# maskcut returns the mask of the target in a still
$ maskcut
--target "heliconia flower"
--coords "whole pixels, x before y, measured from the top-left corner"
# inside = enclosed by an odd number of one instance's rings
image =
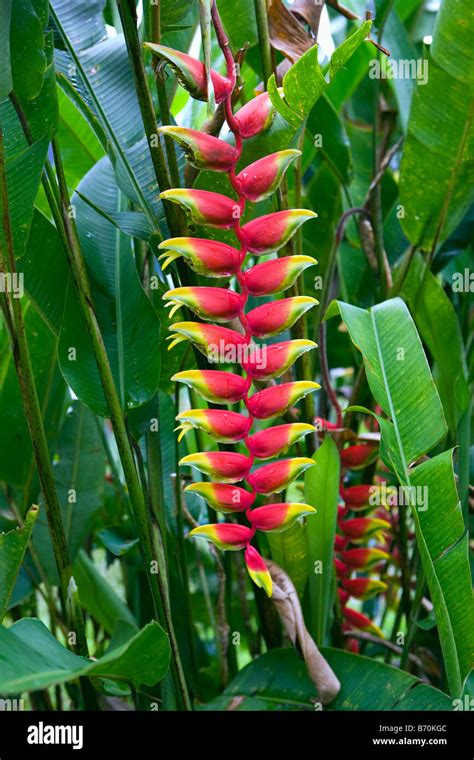
[[[181,440],[184,435],[191,429],[196,428],[203,430],[215,441],[227,443],[234,443],[242,439],[247,435],[251,425],[251,419],[241,414],[225,410],[205,409],[193,409],[179,413],[176,419],[180,424],[178,428],[181,431],[178,440]]]
[[[309,505],[302,503],[280,503],[266,505],[249,511],[247,516],[251,524],[258,530],[277,533],[282,532],[287,529],[300,517],[308,515],[316,512],[315,508]]]
[[[386,591],[388,587],[386,583],[380,580],[362,577],[349,579],[343,579],[343,586],[346,592],[351,596],[358,599],[365,600],[372,598],[377,595]]]
[[[159,58],[167,62],[172,68],[180,84],[196,99],[206,101],[208,96],[206,70],[204,64],[200,61],[180,51],[161,45],[145,41],[144,46]],[[233,82],[211,69],[211,77],[216,105],[220,103],[229,95],[233,88]]]
[[[234,551],[242,549],[246,546],[253,536],[253,531],[246,526],[230,523],[214,523],[205,525],[199,526],[190,531],[188,535],[194,537],[201,537],[213,543],[220,549]]]
[[[252,416],[258,419],[267,419],[276,416],[282,416],[292,406],[309,393],[319,389],[320,385],[311,381],[296,381],[273,386],[262,390],[252,395],[246,402],[247,407]]]
[[[344,617],[351,626],[363,631],[372,633],[382,638],[384,638],[383,634],[379,627],[371,620],[367,616],[348,607],[343,607],[342,612]]]
[[[340,455],[342,466],[349,469],[358,469],[364,467],[375,459],[378,451],[378,447],[371,444],[367,444],[357,444],[341,450]]]
[[[239,123],[241,137],[245,139],[252,137],[269,128],[272,122],[276,112],[267,92],[265,92],[251,100],[247,103],[235,113],[234,118]],[[283,88],[279,88],[279,91],[283,92]]]
[[[251,507],[255,500],[256,494],[249,492],[242,488],[235,485],[221,483],[201,482],[196,482],[185,487],[185,491],[193,492],[204,498],[211,507],[217,511],[227,514],[245,511]]]
[[[259,296],[268,295],[283,291],[291,287],[302,272],[307,268],[316,264],[317,262],[313,257],[302,255],[294,255],[270,260],[256,265],[243,273],[243,281],[250,295]]]
[[[300,226],[306,221],[317,216],[315,212],[303,209],[292,209],[271,213],[253,220],[244,225],[243,230],[248,250],[257,254],[266,254],[278,250],[283,247]]]
[[[304,423],[291,423],[268,428],[255,433],[246,439],[246,444],[248,449],[253,456],[260,459],[268,459],[279,455],[285,451],[292,445],[311,432],[314,432],[314,426]]]
[[[363,517],[359,518],[354,518],[339,522],[339,526],[344,535],[354,543],[366,540],[383,532],[391,529],[391,524],[385,520],[372,517]]]
[[[177,335],[172,335],[167,338],[173,340],[168,347],[169,351],[179,343],[189,339],[196,347],[199,351],[209,358],[211,353],[219,356],[224,353],[230,347],[234,347],[246,345],[246,340],[241,334],[233,330],[211,324],[205,324],[197,322],[178,322],[170,325],[170,330],[179,334]]]
[[[181,188],[174,188],[160,193],[160,199],[170,201],[183,206],[195,223],[224,229],[228,229],[233,226],[240,213],[239,207],[236,201],[224,195],[210,191]]]
[[[252,459],[242,454],[234,452],[200,452],[187,455],[180,460],[179,465],[189,465],[217,480],[227,483],[234,483],[239,481],[246,477],[252,464]]]
[[[199,131],[177,126],[161,126],[157,131],[176,140],[184,150],[188,162],[198,169],[205,169],[217,171],[228,171],[234,167],[237,159],[236,149],[223,140]]]
[[[236,179],[240,183],[239,188],[240,193],[248,200],[254,202],[260,201],[268,197],[274,193],[278,187],[285,173],[291,162],[301,155],[301,151],[297,150],[288,149],[268,155],[249,165],[238,174]]]
[[[389,559],[390,555],[382,550],[375,548],[367,548],[363,548],[351,549],[341,552],[341,556],[344,563],[352,569],[362,569],[366,570],[371,568],[381,562]]]
[[[252,488],[258,493],[265,494],[279,493],[287,487],[289,483],[299,476],[307,469],[315,465],[314,460],[306,457],[297,457],[292,459],[280,460],[263,466],[248,475],[247,479]]]
[[[337,592],[341,606],[342,606],[346,605],[349,600],[350,596],[350,594],[342,588],[338,587]]]
[[[243,366],[248,375],[260,380],[269,380],[280,376],[285,373],[302,354],[317,347],[317,344],[310,340],[304,339],[298,339],[296,340],[286,341],[265,346],[263,357],[258,356],[252,357],[247,361],[243,362]]]
[[[234,403],[240,401],[246,396],[247,390],[247,385],[244,378],[233,373],[217,370],[186,370],[177,373],[171,377],[171,381],[182,382],[199,392],[202,397],[211,403],[222,404]]]
[[[339,579],[342,579],[349,574],[350,570],[344,562],[337,557],[334,558],[334,563],[336,574]]]
[[[247,313],[247,319],[251,332],[254,337],[269,337],[277,335],[286,330],[292,327],[295,322],[307,311],[319,302],[315,299],[304,295],[268,302],[254,309]]]
[[[207,277],[216,278],[231,276],[237,272],[242,261],[242,255],[237,249],[218,241],[201,238],[179,237],[166,240],[159,244],[159,249],[166,249],[166,252],[159,256],[158,260],[164,259],[162,270],[166,269],[168,265],[182,256],[191,268],[199,274]]]
[[[240,294],[225,288],[194,286],[178,287],[166,292],[162,298],[171,300],[166,304],[172,306],[169,316],[172,317],[176,311],[184,305],[200,317],[207,320],[211,320],[219,323],[230,321],[238,316],[243,307],[244,301]]]
[[[334,545],[336,551],[339,552],[345,549],[348,542],[348,540],[344,537],[336,533]]]
[[[341,488],[341,496],[347,507],[356,511],[361,509],[365,509],[372,504],[374,504],[374,499],[380,491],[380,487],[369,484],[364,484],[347,487],[349,488]]]
[[[272,579],[267,567],[263,559],[257,550],[253,546],[249,545],[246,548],[244,555],[245,562],[250,576],[254,583],[259,587],[264,589],[268,597],[271,597],[272,593]]]

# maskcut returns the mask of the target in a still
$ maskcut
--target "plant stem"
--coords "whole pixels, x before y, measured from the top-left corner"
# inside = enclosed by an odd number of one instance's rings
[[[266,0],[254,0],[255,11],[257,26],[263,78],[265,89],[267,89],[267,82],[273,72],[272,58],[271,53],[271,46],[269,32],[267,11]]]
[[[76,288],[82,315],[85,321],[99,372],[104,393],[131,502],[137,530],[140,540],[140,546],[153,599],[156,614],[166,622],[172,650],[172,667],[176,687],[186,709],[191,708],[174,632],[165,579],[160,571],[160,552],[156,550],[145,498],[141,486],[128,436],[122,409],[113,377],[102,335],[93,304],[88,277],[75,225],[69,214],[70,203],[59,146],[56,137],[52,143],[61,201],[62,218],[68,245],[66,252]],[[154,573],[154,567],[159,571]]]

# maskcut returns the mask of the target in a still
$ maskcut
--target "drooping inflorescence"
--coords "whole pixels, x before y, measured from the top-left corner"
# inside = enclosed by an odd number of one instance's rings
[[[312,211],[303,209],[277,211],[241,224],[247,201],[258,203],[276,191],[289,165],[300,155],[300,151],[287,149],[268,155],[237,171],[244,141],[268,129],[275,114],[267,92],[257,96],[233,115],[232,96],[236,83],[236,69],[214,4],[213,19],[218,39],[226,61],[227,76],[211,71],[215,103],[223,103],[226,122],[234,139],[234,145],[211,135],[176,126],[161,126],[160,132],[178,141],[193,167],[226,173],[238,200],[206,190],[176,188],[161,193],[161,198],[181,205],[198,225],[234,230],[236,247],[214,240],[190,237],[172,238],[161,243],[163,268],[181,256],[196,273],[211,278],[234,277],[239,291],[221,287],[177,287],[166,294],[174,311],[183,305],[206,322],[189,321],[173,323],[171,347],[187,339],[213,363],[230,361],[242,367],[243,375],[216,369],[179,371],[172,379],[187,384],[211,403],[221,405],[245,403],[247,415],[225,409],[193,409],[179,413],[177,418],[182,434],[195,427],[205,431],[214,441],[227,444],[244,442],[248,454],[225,451],[200,452],[183,457],[180,465],[191,465],[212,478],[212,482],[195,482],[185,489],[200,494],[213,509],[224,514],[245,513],[249,526],[226,521],[198,526],[189,535],[207,538],[222,550],[244,550],[247,569],[253,581],[271,596],[273,584],[264,560],[251,542],[257,530],[278,532],[289,527],[296,518],[316,512],[312,506],[299,503],[272,503],[252,509],[258,493],[264,496],[282,492],[290,482],[315,463],[311,458],[277,459],[253,470],[255,460],[275,459],[315,428],[311,424],[289,423],[254,432],[254,421],[283,416],[296,402],[319,387],[314,381],[272,382],[283,375],[303,353],[317,346],[310,340],[291,340],[261,346],[253,340],[278,335],[289,328],[318,301],[305,295],[279,299],[246,311],[248,297],[278,294],[290,288],[301,273],[317,261],[305,255],[284,256],[243,269],[247,254],[259,256],[279,251],[303,223],[317,215]],[[156,44],[146,43],[151,52],[173,68],[180,82],[195,99],[207,100],[207,82],[204,64],[180,52]],[[254,381],[269,386],[251,392]],[[235,320],[239,329],[222,326]]]

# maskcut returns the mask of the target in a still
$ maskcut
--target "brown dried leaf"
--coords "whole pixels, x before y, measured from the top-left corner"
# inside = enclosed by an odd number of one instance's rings
[[[340,689],[340,682],[331,668],[320,652],[314,641],[305,626],[300,603],[295,587],[289,577],[280,567],[270,560],[265,560],[273,582],[273,591],[272,598],[288,636],[292,643],[298,642],[310,676],[316,687],[322,704],[328,704],[335,698]]]
[[[273,47],[281,52],[290,60],[294,62],[300,58],[308,49],[314,45],[314,40],[290,11],[283,3],[282,0],[270,0],[268,7],[268,17],[270,40]]]
[[[324,4],[324,0],[318,2],[315,0],[295,0],[291,7],[291,13],[296,16],[300,16],[308,25],[310,27],[316,41],[317,38],[322,11]]]

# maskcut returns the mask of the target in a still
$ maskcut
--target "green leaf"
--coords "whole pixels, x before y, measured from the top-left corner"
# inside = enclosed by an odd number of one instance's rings
[[[343,68],[347,62],[352,56],[369,34],[372,25],[372,21],[368,20],[356,29],[345,39],[343,43],[336,48],[331,57],[329,67],[330,78],[332,79],[339,69]]]
[[[119,557],[129,552],[132,548],[138,544],[139,540],[138,538],[132,538],[127,534],[124,535],[124,531],[118,527],[117,528],[103,529],[98,531],[97,535],[107,549],[114,555]]]
[[[121,619],[132,625],[136,625],[136,620],[129,609],[110,584],[99,571],[94,563],[85,552],[81,550],[76,559],[73,566],[73,575],[78,588],[80,604],[110,634],[114,631],[117,620]]]
[[[467,370],[462,336],[456,312],[451,301],[444,290],[440,282],[428,269],[419,253],[413,258],[400,295],[407,301],[421,335],[435,363],[435,377],[450,429],[454,435],[460,419],[469,406],[470,394],[467,379]]]
[[[20,620],[9,628],[0,627],[0,658],[2,665],[0,676],[0,694],[17,694],[27,691],[34,691],[74,680],[82,676],[123,679],[138,686],[143,685],[153,686],[165,676],[169,666],[170,648],[167,635],[154,620],[122,644],[106,651],[98,660],[92,661],[74,654],[61,645],[52,635],[40,620],[32,618]]]
[[[321,135],[321,146],[316,145],[317,150],[327,162],[336,175],[340,182],[349,184],[352,177],[352,159],[349,140],[343,125],[332,103],[326,96],[321,96],[312,109],[308,118],[307,129],[313,140]]]
[[[14,530],[0,534],[0,622],[3,618],[19,571],[27,548],[31,533],[33,528],[39,511],[37,506],[32,506],[27,513],[23,526]]]
[[[338,448],[330,436],[326,435],[322,444],[313,456],[316,466],[309,469],[305,474],[305,501],[317,509],[317,515],[308,521],[306,526],[308,546],[309,590],[309,601],[310,617],[307,621],[310,632],[319,646],[324,645],[330,618],[330,614],[334,601],[334,579],[333,558],[338,509],[340,466],[340,458]]]
[[[11,66],[10,41],[10,28],[12,8],[12,0],[5,0],[2,9],[3,18],[0,27],[0,99],[4,98],[11,92],[13,85]]]
[[[400,174],[400,200],[405,209],[405,217],[401,220],[404,231],[411,242],[425,249],[430,249],[434,243],[444,240],[462,219],[474,198],[474,50],[472,44],[474,29],[474,8],[470,0],[444,0],[437,15],[430,52],[428,81],[425,85],[418,84],[414,94]]]
[[[45,45],[43,29],[47,21],[47,12],[48,4],[47,0],[14,0],[11,9],[10,44],[10,52],[11,72],[14,91],[20,99],[31,100],[39,94],[42,86],[47,63],[44,49]]]
[[[297,521],[291,528],[281,533],[276,534],[267,534],[267,538],[271,551],[272,558],[278,566],[287,572],[293,582],[299,596],[302,596],[308,576],[308,542],[306,533],[307,527],[312,519],[317,519],[312,517],[308,520],[306,526]]]
[[[416,538],[434,607],[450,691],[453,697],[459,697],[470,668],[473,648],[474,615],[465,530],[462,514],[456,491],[450,451],[446,452],[411,470],[409,465],[434,447],[445,432],[444,413],[416,329],[404,303],[398,298],[377,305],[369,312],[344,304],[337,304],[352,340],[362,353],[368,381],[375,400],[390,419],[378,417],[382,436],[382,457],[389,468],[396,473],[401,484],[406,487],[416,528]],[[420,499],[418,488],[426,488],[429,502],[426,510],[426,499]]]
[[[314,45],[296,61],[296,62],[286,73],[283,79],[283,89],[285,99],[289,106],[299,117],[301,121],[306,117],[317,100],[323,93],[327,85],[318,62],[318,46]]]
[[[153,397],[158,387],[160,367],[159,356],[159,320],[140,283],[132,251],[130,238],[122,234],[115,226],[78,197],[74,197],[77,228],[84,256],[89,273],[96,312],[122,405],[129,408],[141,405]],[[108,412],[99,375],[88,335],[78,317],[77,301],[73,289],[69,288],[60,332],[59,359],[62,372],[75,393],[90,409],[106,417]],[[77,189],[93,203],[110,214],[123,211],[123,197],[115,184],[112,166],[105,156],[85,177]],[[70,348],[76,349],[76,360],[71,360]]]
[[[93,415],[84,405],[75,401],[65,419],[59,437],[57,447],[57,461],[54,471],[56,485],[70,557],[72,562],[91,531],[94,517],[101,508],[103,499],[105,476],[105,455]],[[43,568],[51,580],[57,581],[57,573],[46,518],[44,510],[38,521],[34,536],[34,543]]]
[[[452,708],[451,701],[445,694],[423,683],[413,676],[394,667],[357,655],[340,650],[324,648],[321,652],[341,682],[341,689],[335,700],[324,709],[331,710],[410,710],[414,709],[427,711],[448,710]],[[204,710],[235,711],[314,711],[317,700],[315,687],[309,678],[304,663],[293,648],[272,650],[247,665],[226,688],[222,695],[200,708]]]

